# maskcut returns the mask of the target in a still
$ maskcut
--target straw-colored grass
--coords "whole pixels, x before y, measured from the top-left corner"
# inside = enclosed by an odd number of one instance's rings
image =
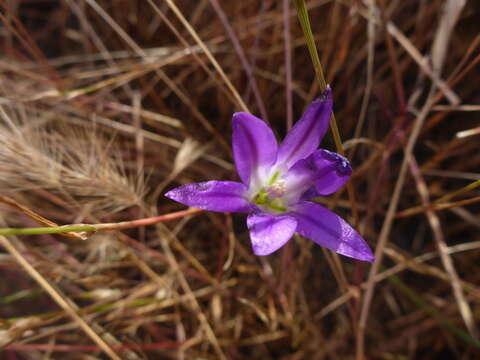
[[[162,196],[166,191],[181,184],[215,179],[236,180],[230,145],[232,113],[247,110],[267,120],[280,139],[321,89],[297,14],[294,1],[203,1],[0,0],[1,41],[0,76],[0,228],[24,228],[73,224],[100,224],[98,230],[110,229],[121,222],[116,231],[76,232],[69,236],[52,234],[0,237],[0,359],[474,359],[480,357],[479,320],[480,172],[478,72],[480,42],[479,9],[475,1],[310,0],[306,2],[324,76],[334,90],[335,116],[342,144],[329,133],[321,146],[334,151],[342,145],[355,170],[349,187],[330,197],[318,199],[357,227],[374,250],[377,260],[373,265],[339,257],[298,236],[278,252],[265,258],[252,255],[244,215],[189,211]]]

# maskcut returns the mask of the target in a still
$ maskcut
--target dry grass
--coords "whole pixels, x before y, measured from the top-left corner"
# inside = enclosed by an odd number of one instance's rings
[[[345,192],[320,200],[354,224],[352,209],[358,211],[359,227],[379,259],[373,266],[337,257],[299,237],[277,253],[263,259],[251,254],[244,216],[204,212],[165,224],[91,235],[87,240],[50,235],[1,238],[0,331],[0,359],[354,359],[476,359],[480,356],[479,323],[480,289],[478,284],[480,172],[478,69],[480,58],[480,11],[475,1],[307,0],[326,80],[334,89],[336,118],[347,154],[355,169],[352,181],[355,203]],[[265,118],[280,137],[318,91],[313,68],[291,1],[160,1],[50,0],[38,1],[2,0],[0,79],[0,193],[57,224],[116,222],[169,213],[182,208],[161,195],[178,184],[213,179],[235,179],[230,146],[231,113],[246,109]],[[37,227],[21,207],[3,199],[0,205],[0,227]],[[335,150],[333,138],[328,135],[321,146]]]

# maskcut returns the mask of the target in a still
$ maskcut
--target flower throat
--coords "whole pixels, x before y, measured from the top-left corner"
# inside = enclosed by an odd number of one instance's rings
[[[268,182],[267,185],[262,187],[255,195],[252,200],[255,204],[274,211],[282,213],[287,211],[287,208],[283,199],[282,198],[286,191],[285,181],[283,179],[279,179],[281,174],[278,170],[273,175]]]

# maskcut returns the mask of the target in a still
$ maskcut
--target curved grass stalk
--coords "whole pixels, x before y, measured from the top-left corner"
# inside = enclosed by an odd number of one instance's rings
[[[52,234],[79,233],[83,236],[85,235],[81,233],[91,233],[99,231],[109,231],[126,229],[146,226],[154,224],[173,220],[204,211],[200,209],[192,208],[185,210],[171,213],[158,216],[129,221],[114,223],[86,224],[76,224],[53,227],[12,228],[0,228],[0,236],[17,235],[29,235]]]

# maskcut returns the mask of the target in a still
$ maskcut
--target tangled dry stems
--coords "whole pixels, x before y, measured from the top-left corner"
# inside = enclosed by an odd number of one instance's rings
[[[478,9],[470,2],[364,1],[308,1],[314,33],[327,79],[334,89],[336,118],[354,169],[353,184],[362,233],[377,250],[407,147],[419,118],[423,117],[406,169],[390,228],[380,244],[384,260],[373,274],[365,265],[337,258],[300,238],[272,257],[253,257],[241,216],[207,213],[156,226],[113,233],[97,233],[84,242],[51,235],[7,239],[43,278],[59,293],[113,352],[126,359],[195,358],[347,359],[363,353],[369,358],[475,358],[479,353],[474,324],[478,321],[478,189],[474,186],[450,199],[448,195],[479,179],[478,98],[474,75],[479,59]],[[0,192],[56,223],[124,221],[180,209],[160,195],[176,184],[215,178],[231,179],[234,175],[229,147],[231,114],[243,107],[204,51],[209,50],[251,112],[261,114],[263,103],[270,123],[280,136],[286,132],[287,104],[293,103],[294,119],[318,92],[304,40],[291,6],[292,69],[286,69],[283,2],[174,2],[205,47],[198,45],[166,3],[101,1],[87,0],[83,2],[2,2],[4,31],[1,37],[5,55],[1,61]],[[11,253],[1,253],[0,260],[3,281],[0,285],[0,343],[6,356],[28,359],[72,359],[102,356],[99,342],[92,341],[66,311],[57,307],[46,289],[31,280]],[[2,226],[35,226],[32,220],[4,204],[0,207]],[[343,194],[322,201],[353,222],[350,200]],[[327,138],[322,146],[333,149],[333,141]],[[292,70],[292,82],[285,82],[287,70]],[[227,17],[219,20],[218,4]],[[449,205],[434,202],[447,196]],[[443,5],[458,6],[442,13]],[[366,308],[365,293],[373,295]]]

